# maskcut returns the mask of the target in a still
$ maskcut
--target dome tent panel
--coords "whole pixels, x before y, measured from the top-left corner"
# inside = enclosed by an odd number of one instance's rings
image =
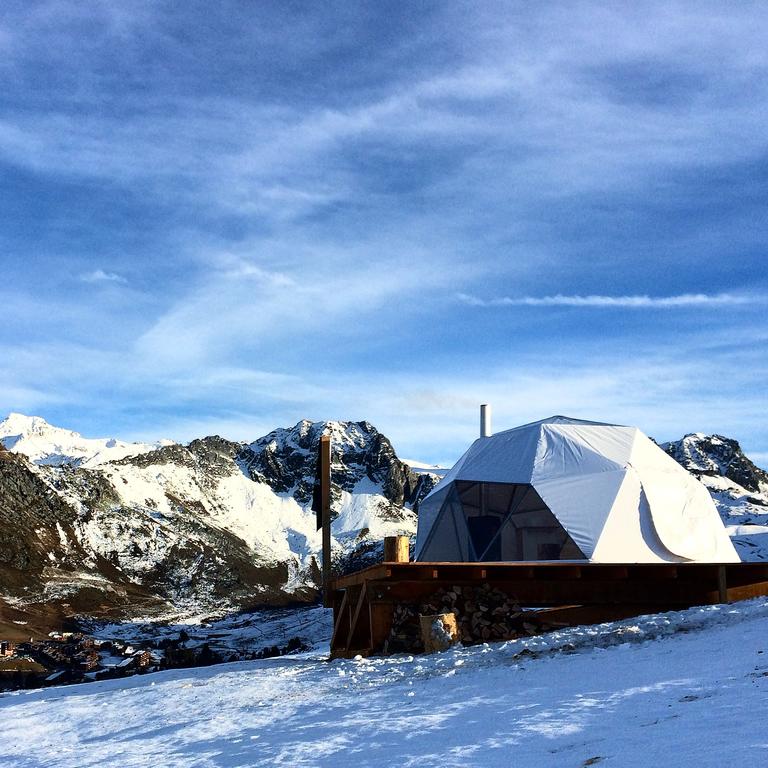
[[[416,542],[415,549],[415,558],[419,559],[419,554],[423,548],[427,538],[439,515],[444,501],[452,487],[452,482],[445,482],[444,478],[420,503],[418,507],[418,521]]]
[[[606,431],[604,427],[596,427],[590,426],[578,428],[559,424],[542,424],[539,429],[539,440],[531,482],[536,483],[553,477],[608,472],[623,469],[626,465],[631,450],[632,434],[620,433],[619,438],[614,440],[603,438],[600,434]],[[611,456],[601,450],[604,443]]]
[[[657,562],[680,562],[684,560],[666,548],[660,540],[653,524],[649,505],[641,484],[639,474],[630,466],[625,475],[591,557],[594,562],[648,563]]]
[[[637,472],[650,508],[651,518],[655,531],[666,549],[687,560],[715,562],[740,562],[739,558],[723,525],[710,494],[700,482],[645,436],[641,435],[636,442],[632,456],[632,462]]]
[[[535,484],[536,490],[585,556],[591,559],[625,476],[627,470],[614,470],[583,475],[572,474],[548,479]]]
[[[450,472],[447,478],[491,482],[530,483],[539,441],[539,429],[537,424],[498,433],[490,437],[479,438],[470,447],[460,461],[461,465],[456,473]]]
[[[625,468],[631,455],[636,435],[640,432],[636,428],[596,423],[565,422],[551,423],[545,421],[541,426],[542,438],[552,441],[557,438],[567,444],[571,450],[573,459],[567,466],[567,471],[576,470],[582,473],[592,470],[587,461],[595,456],[599,457],[600,464],[607,470]]]
[[[739,558],[720,520],[708,491],[698,486],[698,482],[683,484],[669,473],[656,470],[644,470],[641,474],[641,482],[649,503],[653,525],[659,537],[667,549],[689,560],[717,562],[740,562]]]

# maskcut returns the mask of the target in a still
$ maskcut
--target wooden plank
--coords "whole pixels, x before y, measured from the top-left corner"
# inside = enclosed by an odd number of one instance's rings
[[[348,623],[348,613],[346,609],[348,601],[348,593],[344,590],[342,598],[338,605],[334,605],[334,626],[331,641],[331,648],[332,652],[336,647],[346,647],[346,640],[349,632]]]
[[[629,603],[687,606],[708,603],[710,588],[706,583],[669,581],[662,583],[625,580],[609,580],[605,581],[574,579],[543,579],[519,581],[494,581],[493,586],[507,594],[521,606],[546,606],[576,604],[604,605],[624,602]],[[383,586],[373,599],[409,603],[414,603],[429,597],[441,589],[448,589],[454,586],[477,586],[483,582],[441,579],[428,581],[422,580],[413,581],[383,582]]]
[[[677,564],[652,564],[635,564],[628,567],[628,579],[641,580],[646,582],[655,581],[659,581],[674,580],[678,578],[679,572]]]
[[[768,581],[768,564],[762,563],[743,563],[739,564],[731,564],[725,565],[726,573],[727,585],[732,586],[741,586]]]
[[[673,610],[680,607],[672,605],[664,606],[663,604],[647,605],[637,603],[629,604],[582,605],[556,607],[535,612],[534,616],[539,624],[574,626],[596,624],[611,621],[616,621],[641,615],[657,613],[664,610]]]
[[[388,578],[392,576],[391,569],[383,564],[376,564],[367,568],[342,577],[337,577],[333,582],[333,586],[337,589],[344,589],[360,585],[367,581],[377,579]]]
[[[372,652],[379,653],[383,651],[384,645],[390,634],[392,626],[394,610],[394,603],[374,602],[369,601],[370,645]]]
[[[388,581],[392,583],[424,581],[434,582],[473,583],[485,581],[495,584],[528,580],[553,582],[578,581],[597,583],[625,582],[660,586],[660,582],[684,582],[695,585],[717,582],[721,568],[725,569],[727,587],[743,586],[768,580],[768,564],[614,564],[530,563],[392,563],[375,565],[353,574],[335,579],[332,584],[337,589],[359,586],[368,581]]]
[[[350,625],[346,645],[347,652],[353,647],[360,649],[370,649],[371,645],[370,618],[369,612],[363,608],[368,604],[367,595],[367,585],[365,582],[360,589],[354,610],[350,620]]]
[[[727,592],[727,598],[726,602],[730,603],[736,601],[750,599],[758,597],[768,596],[768,581],[764,581],[736,587],[728,587]]]
[[[539,623],[557,625],[592,623],[687,607],[768,595],[768,564],[592,564],[548,563],[399,563],[375,566],[334,581],[337,586],[348,585],[334,593],[334,628],[331,651],[333,656],[380,653],[391,630],[394,608],[398,604],[418,605],[430,599],[437,591],[455,586],[478,586],[489,584],[507,594],[525,608],[541,607],[536,613]]]
[[[627,565],[609,565],[599,569],[582,568],[582,578],[587,579],[605,579],[626,580],[630,574]]]

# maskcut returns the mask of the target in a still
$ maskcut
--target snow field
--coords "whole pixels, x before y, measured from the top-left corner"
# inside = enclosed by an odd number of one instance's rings
[[[762,599],[730,606],[712,606],[591,627],[572,628],[536,638],[489,646],[457,649],[427,657],[401,657],[327,661],[321,652],[289,657],[5,695],[0,700],[5,739],[0,742],[0,765],[18,768],[112,766],[124,768],[186,766],[232,768],[236,766],[483,766],[644,766],[676,765],[681,768],[762,765],[768,760],[768,733],[761,714],[768,689],[768,600]]]

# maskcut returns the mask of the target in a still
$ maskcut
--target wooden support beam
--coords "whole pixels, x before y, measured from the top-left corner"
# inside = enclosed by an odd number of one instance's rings
[[[365,610],[368,604],[367,593],[367,584],[364,583],[360,589],[358,598],[350,620],[349,631],[346,644],[346,651],[348,652],[352,649],[370,649],[371,645],[370,618],[369,610]]]
[[[729,603],[728,597],[727,580],[726,568],[724,565],[718,566],[718,583],[719,603]]]
[[[768,596],[768,581],[764,581],[745,585],[733,587],[728,587],[727,592],[727,598],[726,602],[730,603],[732,602],[760,597]]]
[[[330,582],[333,589],[346,589],[351,586],[358,586],[367,581],[384,579],[392,577],[392,569],[382,564],[377,564],[345,576],[341,576],[337,577]]]
[[[322,569],[323,603],[325,607],[331,607],[331,518],[331,437],[323,434],[320,438],[320,483],[322,531]]]
[[[388,639],[392,627],[394,610],[394,603],[373,602],[369,600],[369,618],[370,624],[371,646],[372,652],[377,653],[384,651],[384,644]]]
[[[332,653],[338,647],[346,647],[346,638],[349,632],[348,625],[348,613],[347,609],[348,597],[348,592],[345,590],[339,603],[334,605],[334,624],[331,642],[331,649]]]

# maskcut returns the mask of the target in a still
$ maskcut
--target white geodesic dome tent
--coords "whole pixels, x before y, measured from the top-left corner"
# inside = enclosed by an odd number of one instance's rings
[[[558,416],[477,439],[457,463],[420,505],[415,559],[434,562],[564,560],[584,560],[607,563],[698,562],[739,562],[738,558],[707,489],[637,428],[578,420]]]

